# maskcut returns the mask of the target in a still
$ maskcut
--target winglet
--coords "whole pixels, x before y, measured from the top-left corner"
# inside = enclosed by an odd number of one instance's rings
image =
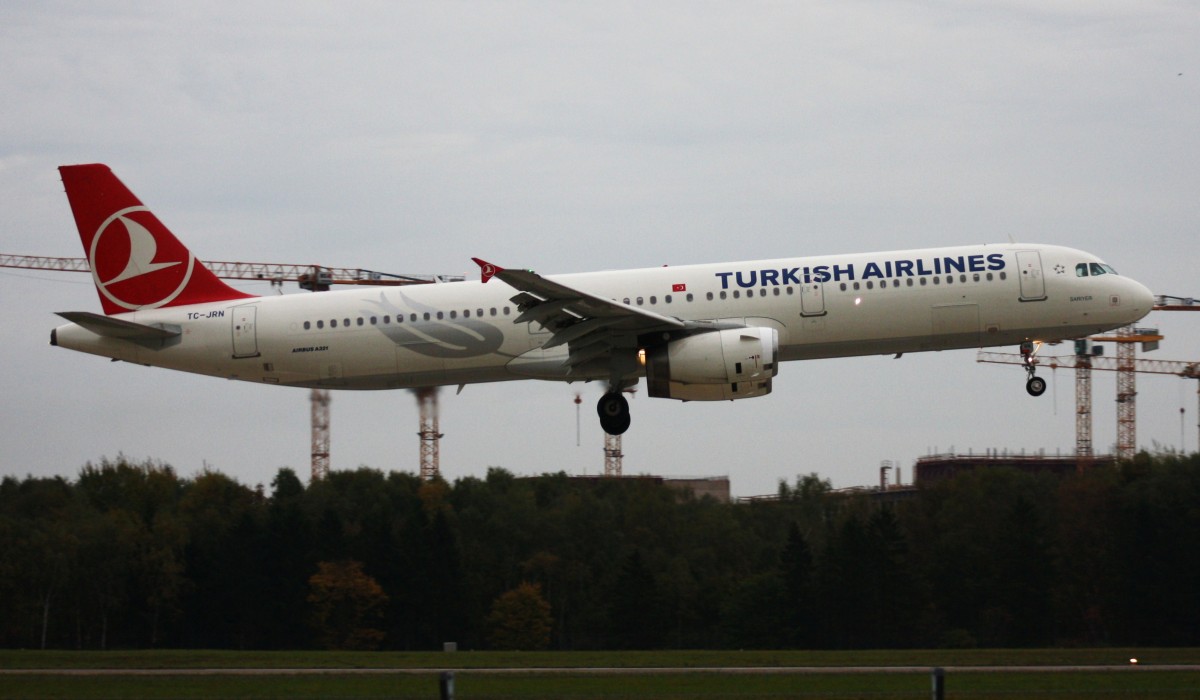
[[[478,258],[473,257],[472,260],[481,267],[481,279],[482,283],[487,283],[490,279],[503,270],[503,268]]]

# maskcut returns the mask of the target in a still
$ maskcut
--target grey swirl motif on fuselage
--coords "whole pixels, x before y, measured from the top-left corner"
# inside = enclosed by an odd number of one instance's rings
[[[436,319],[439,310],[417,303],[400,291],[399,296],[410,310],[417,312],[417,320],[413,321],[407,318],[402,322],[386,325],[379,324],[374,327],[399,346],[426,356],[447,359],[475,357],[495,353],[503,345],[504,335],[500,329],[486,322],[470,318]],[[365,313],[383,313],[393,315],[399,318],[405,316],[405,311],[389,301],[384,293],[380,293],[379,300],[368,302],[379,308]],[[426,312],[430,318],[424,319]]]

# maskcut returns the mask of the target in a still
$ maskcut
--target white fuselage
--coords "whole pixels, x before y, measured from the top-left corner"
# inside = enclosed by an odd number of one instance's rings
[[[1089,253],[1057,246],[1005,244],[657,268],[550,276],[553,280],[579,290],[683,320],[720,320],[777,330],[781,360],[792,360],[1017,344],[1026,340],[1056,341],[1089,335],[1132,323],[1150,311],[1153,297],[1143,285],[1113,273]],[[296,294],[138,311],[114,317],[145,325],[177,327],[181,335],[159,346],[99,335],[72,323],[55,329],[56,345],[125,361],[234,379],[285,385],[355,389],[388,389],[536,378],[572,381],[609,378],[566,370],[567,345],[542,350],[550,334],[535,323],[515,324],[514,288],[497,281],[361,288],[317,294]]]

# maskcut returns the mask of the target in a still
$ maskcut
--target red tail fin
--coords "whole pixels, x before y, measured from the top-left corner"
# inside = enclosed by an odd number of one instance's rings
[[[248,298],[254,296],[231,288],[209,271],[104,164],[63,166],[59,168],[105,314],[109,315],[144,309]]]

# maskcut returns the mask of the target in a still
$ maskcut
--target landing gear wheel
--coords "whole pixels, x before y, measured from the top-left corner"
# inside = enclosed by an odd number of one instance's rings
[[[1022,362],[1028,377],[1026,389],[1029,394],[1034,397],[1042,396],[1046,389],[1046,383],[1044,379],[1040,378],[1035,375],[1037,363],[1035,356],[1041,346],[1040,342],[1029,341],[1025,341],[1020,344],[1020,353],[1022,357]]]
[[[597,405],[597,412],[599,416],[602,429],[610,435],[621,435],[629,428],[631,421],[628,403],[624,396],[618,392],[609,392],[602,396]]]

